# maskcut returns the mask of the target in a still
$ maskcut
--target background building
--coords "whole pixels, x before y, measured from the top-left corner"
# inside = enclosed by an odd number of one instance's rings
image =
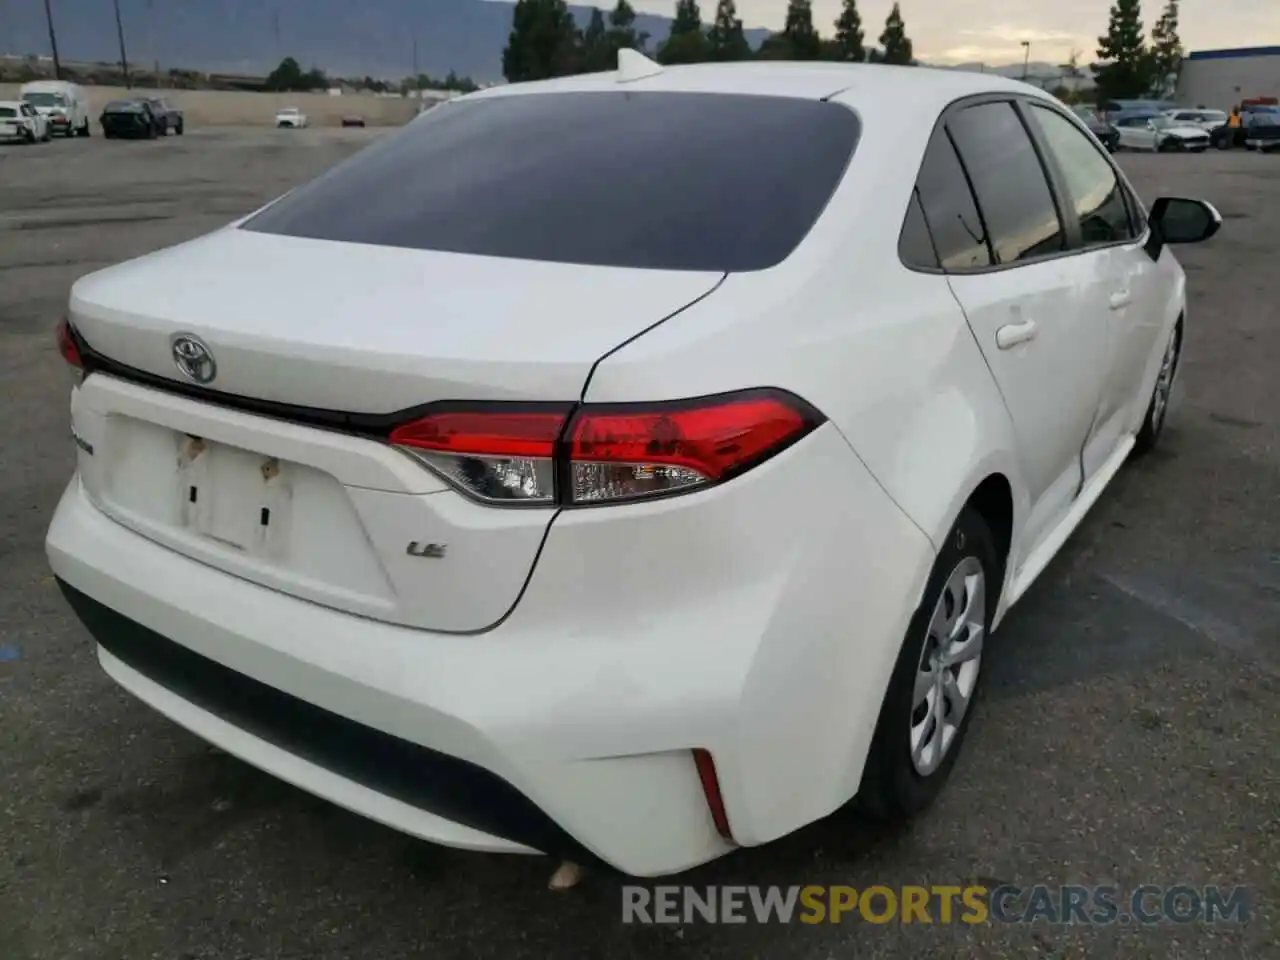
[[[1212,50],[1192,52],[1183,60],[1177,86],[1176,100],[1180,105],[1193,106],[1202,105],[1208,108],[1228,110],[1244,98],[1265,97],[1280,97],[1280,46]]]

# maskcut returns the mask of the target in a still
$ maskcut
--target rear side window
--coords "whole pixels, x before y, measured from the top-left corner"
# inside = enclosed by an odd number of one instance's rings
[[[946,122],[973,186],[997,262],[1005,264],[1058,252],[1064,248],[1064,233],[1044,170],[1030,138],[1012,104],[1007,102],[991,102],[964,108]]]
[[[1042,132],[1048,149],[1056,161],[1069,191],[1072,211],[1080,226],[1083,244],[1087,246],[1128,240],[1134,237],[1120,182],[1112,167],[1090,140],[1069,120],[1049,108],[1032,105],[1027,112]]]
[[[982,222],[963,169],[960,164],[953,146],[945,131],[939,128],[934,134],[927,149],[917,181],[917,190],[924,218],[931,233],[941,267],[948,270],[959,270],[985,267],[992,264]]]
[[[783,261],[811,229],[843,175],[860,135],[856,114],[841,105],[783,97],[612,91],[521,95],[441,105],[424,114],[406,128],[289,195],[248,221],[243,228],[263,233],[377,245],[525,259],[626,267],[727,272],[762,270]]]
[[[0,107],[0,117],[7,117],[12,118],[18,114],[15,109],[11,107]]]
[[[926,269],[937,269],[940,265],[920,203],[918,191],[913,191],[909,209],[903,225],[899,241],[899,256],[903,263],[909,266]]]

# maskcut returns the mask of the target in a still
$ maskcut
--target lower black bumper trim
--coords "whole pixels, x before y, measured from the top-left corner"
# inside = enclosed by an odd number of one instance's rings
[[[360,724],[257,681],[196,653],[119,614],[59,579],[58,584],[70,605],[97,642],[112,655],[152,681],[193,704],[256,737],[342,777],[410,805],[496,837],[579,862],[600,862],[513,785],[480,766]]]

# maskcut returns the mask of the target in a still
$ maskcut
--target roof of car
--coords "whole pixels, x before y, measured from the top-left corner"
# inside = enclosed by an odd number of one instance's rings
[[[490,98],[547,93],[603,91],[608,90],[630,91],[732,93],[783,96],[818,100],[842,94],[841,99],[853,102],[866,98],[892,98],[899,108],[940,108],[961,97],[989,92],[1016,92],[1049,98],[1041,89],[996,75],[938,68],[826,62],[748,61],[729,63],[711,63],[664,67],[660,72],[633,80],[619,81],[619,72],[613,71],[493,87],[457,99],[463,102]]]

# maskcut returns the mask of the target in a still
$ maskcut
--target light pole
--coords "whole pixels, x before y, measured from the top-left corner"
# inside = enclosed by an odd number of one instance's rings
[[[1023,82],[1026,82],[1028,77],[1029,61],[1029,55],[1031,43],[1029,40],[1025,40],[1020,42],[1024,49],[1024,67],[1022,77]]]
[[[44,0],[53,61],[55,74],[55,78],[61,80],[61,71],[59,55],[56,41],[56,37],[51,9],[51,0]]]
[[[119,43],[124,83],[127,89],[131,87],[131,83],[125,46],[125,42],[119,3],[119,0],[113,0],[114,9]]]

